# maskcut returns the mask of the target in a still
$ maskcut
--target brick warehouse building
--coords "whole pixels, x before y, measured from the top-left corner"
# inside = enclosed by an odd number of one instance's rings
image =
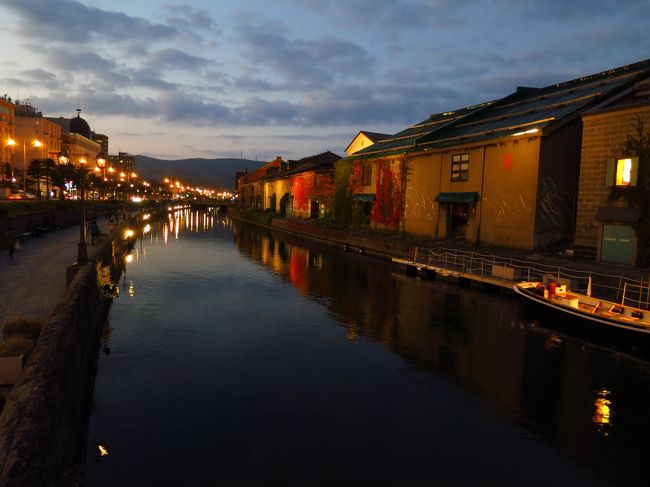
[[[634,265],[641,264],[641,250],[648,247],[650,242],[643,240],[638,231],[644,206],[619,196],[628,188],[640,187],[643,183],[639,171],[639,156],[626,149],[626,140],[635,133],[635,125],[640,121],[645,121],[644,134],[649,139],[650,127],[650,78],[646,78],[617,96],[613,97],[585,113],[582,118],[583,126],[579,188],[576,217],[575,249],[577,254],[601,261]],[[644,191],[650,191],[647,186]],[[618,188],[618,193],[612,194]]]

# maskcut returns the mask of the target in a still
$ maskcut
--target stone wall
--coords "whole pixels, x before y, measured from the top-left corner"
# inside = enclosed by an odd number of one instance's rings
[[[583,131],[579,189],[576,220],[575,248],[579,255],[596,259],[601,229],[601,224],[594,219],[598,208],[606,203],[610,190],[605,184],[606,161],[622,155],[621,150],[628,134],[632,134],[632,120],[635,115],[641,115],[650,120],[650,107],[612,111],[590,115],[583,117]]]
[[[101,328],[109,303],[98,291],[95,265],[89,264],[80,269],[67,291],[66,297],[56,309],[43,329],[20,380],[13,388],[0,415],[0,486],[30,486],[73,485],[84,449],[86,427],[95,373],[97,347]],[[110,256],[111,249],[108,241],[104,248],[106,257]]]

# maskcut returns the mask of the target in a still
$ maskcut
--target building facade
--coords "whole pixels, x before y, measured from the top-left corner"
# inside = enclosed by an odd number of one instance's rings
[[[286,165],[279,166],[277,170],[270,171],[263,179],[264,183],[264,209],[268,209],[283,216],[288,215],[304,219],[325,217],[332,209],[334,188],[334,163],[342,158],[330,151],[293,161],[288,161]]]
[[[436,239],[455,238],[473,243],[528,250],[553,245],[568,245],[573,239],[579,175],[582,125],[581,114],[608,98],[624,91],[649,72],[650,60],[542,88],[519,88],[512,94],[502,99],[435,115],[348,157],[337,163],[337,217],[352,214],[352,224],[366,224],[374,228],[387,228]]]
[[[650,161],[644,160],[633,142],[645,137],[646,152],[650,145],[650,77],[636,84],[620,96],[614,97],[588,112],[582,117],[583,127],[580,180],[576,220],[575,251],[582,256],[608,262],[645,265],[647,258],[642,252],[650,243],[644,238],[642,227],[647,226],[643,219],[647,210],[642,199],[625,198],[626,193],[635,194],[649,191],[648,182],[643,177]]]
[[[14,149],[10,144],[10,141],[14,140],[15,134],[15,107],[11,99],[6,96],[0,98],[0,197],[4,198],[10,193],[14,173],[13,175],[12,157]]]

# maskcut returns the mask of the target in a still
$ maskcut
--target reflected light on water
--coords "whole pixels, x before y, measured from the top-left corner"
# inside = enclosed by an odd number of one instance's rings
[[[98,442],[97,445],[97,450],[98,459],[105,457],[109,455],[109,452],[106,446],[102,442]]]
[[[611,393],[607,388],[602,388],[596,392],[596,398],[594,402],[595,411],[592,417],[593,422],[604,436],[608,436],[609,432],[608,430],[612,425],[612,418],[613,414],[610,397]]]

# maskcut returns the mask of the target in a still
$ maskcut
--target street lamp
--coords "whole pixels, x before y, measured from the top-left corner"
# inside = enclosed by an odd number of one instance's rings
[[[27,178],[27,167],[26,146],[26,142],[27,142],[25,138],[23,138],[23,190],[26,194],[27,190],[26,184]],[[37,138],[31,142],[32,147],[42,148],[43,144]],[[7,142],[7,145],[12,147],[17,144],[15,140],[10,137]],[[41,157],[43,152],[41,148]]]
[[[88,260],[86,239],[85,212],[84,185],[84,167],[87,162],[86,158],[83,155],[79,160],[81,199],[81,211],[80,234],[80,240],[78,246],[78,252],[77,261],[79,265],[86,264]],[[60,165],[67,165],[70,161],[69,155],[66,151],[62,151],[57,155],[57,160]]]
[[[80,183],[81,197],[81,215],[80,236],[80,240],[78,246],[78,257],[77,261],[79,265],[87,264],[88,258],[87,254],[86,231],[86,214],[84,190],[85,166],[87,164],[87,160],[85,156],[81,156],[79,160]]]
[[[106,178],[105,177],[105,172],[106,158],[103,152],[99,152],[97,155],[96,160],[97,167],[99,167],[102,171],[102,184],[100,188],[104,186]]]

